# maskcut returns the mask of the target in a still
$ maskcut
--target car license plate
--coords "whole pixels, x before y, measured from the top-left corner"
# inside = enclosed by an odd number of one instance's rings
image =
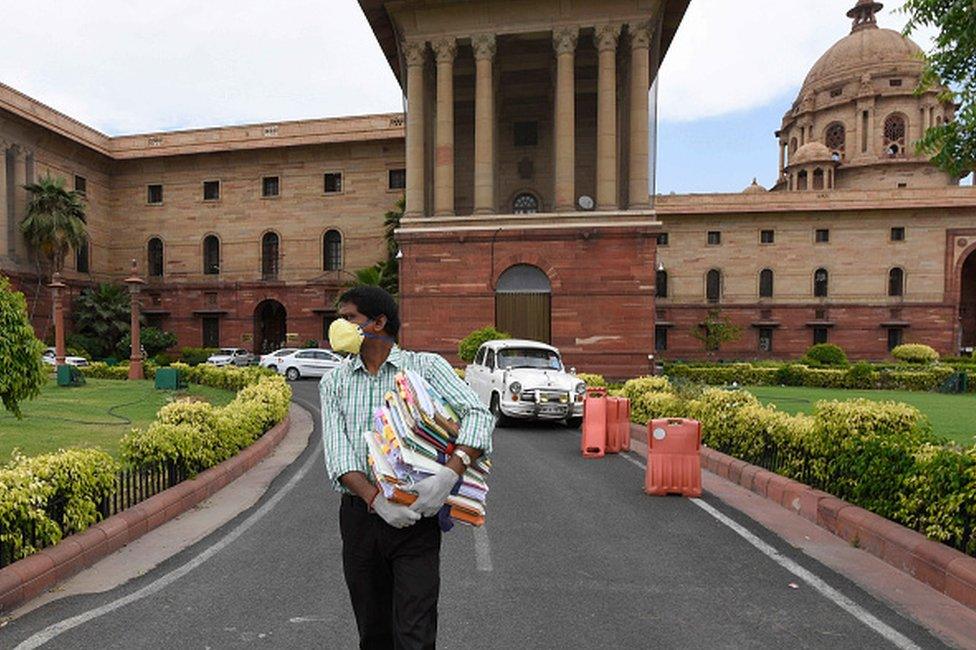
[[[546,405],[542,407],[541,412],[545,414],[557,414],[562,412],[565,410],[564,407],[557,405]]]

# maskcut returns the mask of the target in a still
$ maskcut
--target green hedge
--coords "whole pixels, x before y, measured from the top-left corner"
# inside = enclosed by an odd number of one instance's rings
[[[747,391],[705,388],[696,394],[681,395],[680,391],[650,391],[637,396],[632,404],[632,419],[640,424],[657,417],[690,417],[702,422],[703,442],[714,449],[818,488],[970,554],[976,556],[976,446],[967,449],[935,439],[927,419],[914,407],[901,403],[860,400],[817,402],[812,415],[789,415],[761,403]]]

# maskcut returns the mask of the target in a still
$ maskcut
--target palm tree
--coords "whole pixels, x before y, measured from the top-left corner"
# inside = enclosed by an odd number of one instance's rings
[[[89,338],[100,345],[99,350],[89,350],[96,358],[111,355],[130,328],[130,295],[125,285],[102,283],[94,287],[85,288],[75,300],[73,312],[75,319],[75,331]]]
[[[362,286],[384,286],[385,280],[385,262],[381,262],[373,266],[356,270],[353,274],[354,278],[349,280],[346,284],[347,287]]]
[[[49,265],[51,274],[63,272],[65,258],[71,249],[77,250],[86,245],[88,239],[85,221],[85,207],[81,197],[77,192],[66,190],[64,186],[65,182],[63,178],[53,178],[48,175],[34,183],[24,186],[30,195],[26,216],[21,223],[21,229],[29,246]]]

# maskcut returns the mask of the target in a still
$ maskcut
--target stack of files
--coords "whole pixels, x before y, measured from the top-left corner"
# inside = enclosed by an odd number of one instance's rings
[[[384,496],[394,502],[409,505],[417,498],[411,491],[414,484],[434,474],[451,456],[459,431],[459,419],[456,414],[437,392],[422,377],[409,370],[396,374],[396,389],[384,395],[384,404],[374,412],[373,429],[363,432],[369,449],[369,462]],[[450,517],[457,521],[476,526],[483,525],[485,518],[485,501],[488,490],[486,480],[490,470],[490,461],[483,457],[474,460],[447,501]]]

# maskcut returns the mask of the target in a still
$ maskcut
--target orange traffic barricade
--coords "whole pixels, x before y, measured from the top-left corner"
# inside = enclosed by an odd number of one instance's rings
[[[630,400],[627,398],[619,398],[618,409],[618,420],[620,428],[619,432],[620,438],[620,447],[622,451],[630,451],[630,433],[631,429],[630,416]]]
[[[608,396],[606,399],[606,443],[605,452],[608,454],[620,452],[622,447],[620,419],[621,398],[613,397]]]
[[[606,389],[598,387],[588,387],[584,402],[584,411],[581,441],[581,451],[584,458],[600,458],[605,455],[607,432],[607,406]]]
[[[645,492],[651,495],[679,494],[688,497],[700,497],[702,493],[700,452],[701,440],[701,429],[699,421],[683,418],[654,419],[648,423],[648,453],[645,480]]]

